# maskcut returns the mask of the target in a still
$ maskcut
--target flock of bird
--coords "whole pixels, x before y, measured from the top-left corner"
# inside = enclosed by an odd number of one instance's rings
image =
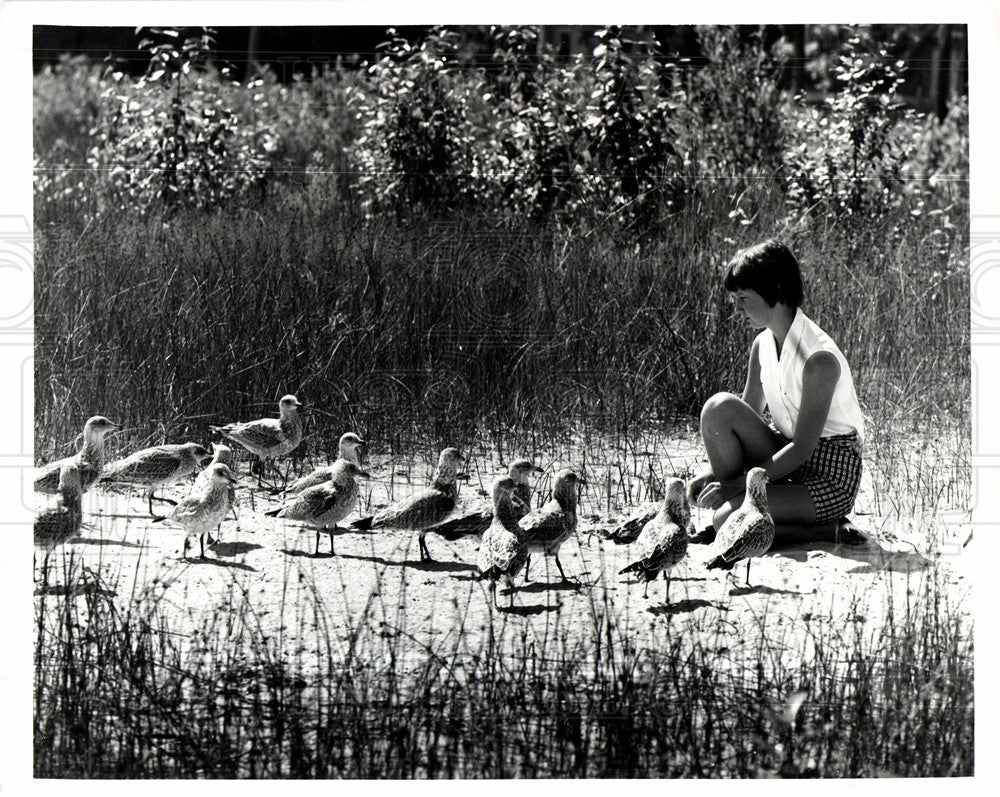
[[[497,583],[506,582],[512,606],[516,579],[522,572],[527,583],[531,554],[553,557],[563,581],[569,581],[558,558],[561,546],[576,533],[578,492],[585,479],[570,468],[555,475],[551,499],[532,511],[530,476],[544,471],[527,459],[512,461],[506,474],[493,482],[490,502],[459,505],[457,481],[470,478],[462,469],[464,458],[455,447],[442,450],[430,485],[370,516],[355,519],[347,528],[340,525],[358,507],[358,479],[371,477],[363,468],[360,453],[367,444],[351,431],[340,438],[338,460],[288,484],[280,506],[264,514],[311,527],[316,534],[315,554],[319,553],[321,534],[328,533],[333,556],[335,534],[393,530],[417,531],[421,561],[433,561],[425,538],[432,533],[450,541],[465,537],[481,538],[477,561],[480,578],[489,582],[493,604],[497,605]],[[48,552],[78,535],[82,522],[81,494],[94,485],[133,485],[145,490],[150,514],[155,522],[169,521],[185,529],[184,559],[193,538],[199,538],[201,558],[205,558],[205,540],[236,507],[233,451],[227,444],[213,443],[211,452],[196,442],[148,447],[114,462],[105,462],[104,438],[118,426],[103,416],[94,416],[85,423],[82,448],[74,455],[42,466],[34,481],[35,492],[50,497],[35,513],[34,544]],[[645,583],[644,597],[648,597],[648,584],[663,573],[666,598],[669,602],[670,571],[685,558],[694,527],[683,480],[668,478],[663,501],[642,505],[623,523],[606,536],[616,543],[634,545],[635,559],[619,572],[633,573]],[[774,524],[766,506],[766,472],[757,467],[748,473],[745,500],[719,530],[707,568],[731,569],[738,561],[747,560],[747,585],[751,559],[767,551],[774,540]],[[279,417],[210,427],[212,431],[248,450],[258,458],[258,486],[276,459],[292,452],[302,440],[301,403],[288,394],[279,401]],[[188,495],[178,502],[154,495],[156,490],[196,474]],[[165,516],[154,513],[153,499],[174,505]]]

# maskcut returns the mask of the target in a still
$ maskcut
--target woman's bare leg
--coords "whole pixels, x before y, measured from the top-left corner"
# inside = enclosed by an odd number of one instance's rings
[[[767,494],[768,508],[777,527],[783,525],[794,526],[812,525],[816,523],[816,510],[808,489],[804,484],[786,483],[767,485]],[[713,525],[718,530],[732,512],[742,504],[743,498],[742,494],[721,505],[713,514]],[[816,529],[823,529],[824,525],[818,525]],[[836,524],[830,526],[835,530]]]
[[[701,433],[710,464],[710,469],[693,478],[688,485],[688,498],[693,502],[709,482],[732,479],[742,475],[750,468],[766,460],[780,448],[780,443],[774,432],[753,409],[740,398],[730,393],[717,393],[706,402],[701,413]]]

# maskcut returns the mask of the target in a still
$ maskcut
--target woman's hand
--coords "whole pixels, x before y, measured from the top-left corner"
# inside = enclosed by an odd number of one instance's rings
[[[745,490],[745,484],[744,479],[736,479],[723,482],[713,481],[708,483],[696,498],[695,504],[704,509],[715,511],[724,504],[740,496]]]

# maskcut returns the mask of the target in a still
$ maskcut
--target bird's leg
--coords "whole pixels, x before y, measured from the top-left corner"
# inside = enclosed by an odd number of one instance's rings
[[[336,524],[334,527],[328,531],[330,536],[331,546],[331,557],[335,556],[335,539]]]
[[[317,528],[315,534],[315,548],[314,555],[317,556],[319,555],[320,529]]]
[[[751,560],[749,559],[747,560],[746,581],[746,586],[750,586],[749,576]]]
[[[558,569],[562,578],[563,582],[569,582],[571,581],[565,574],[563,570],[557,553],[555,556],[555,562]]]
[[[205,560],[204,539],[205,535],[206,534],[202,533],[199,538],[200,544],[200,558]]]
[[[189,538],[185,535],[183,548],[182,553],[182,558],[186,560],[187,558],[187,552],[189,545]]]
[[[512,580],[509,584],[509,607],[513,609],[514,603],[514,585]]]
[[[426,544],[425,537],[421,534],[418,539],[419,539],[420,553],[422,562],[429,562],[434,561],[430,554]]]
[[[649,597],[648,596],[648,585],[649,581],[648,580],[644,578],[644,596],[643,594],[644,599]]]
[[[525,565],[525,569],[524,580],[526,584],[530,581],[528,575],[530,564],[530,554],[526,557]]]
[[[491,592],[492,596],[493,604],[496,608],[499,608],[497,598],[497,586],[496,581],[491,581]]]
[[[665,587],[665,602],[669,603],[670,576],[668,571],[664,571]]]

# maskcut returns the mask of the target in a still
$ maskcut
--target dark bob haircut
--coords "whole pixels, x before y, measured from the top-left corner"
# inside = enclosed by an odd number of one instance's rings
[[[794,308],[801,305],[803,297],[803,286],[798,261],[786,246],[776,240],[772,239],[737,252],[728,265],[724,285],[726,291],[751,290],[757,292],[771,308],[778,302]]]

